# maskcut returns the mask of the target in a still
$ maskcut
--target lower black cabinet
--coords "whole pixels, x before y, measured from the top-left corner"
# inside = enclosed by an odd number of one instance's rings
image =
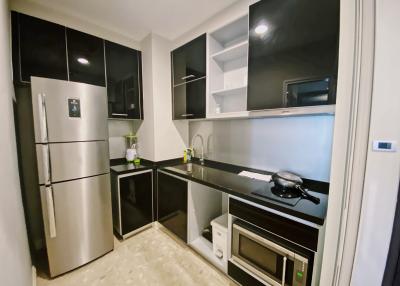
[[[147,170],[147,171],[118,175],[112,172],[112,194],[113,220],[114,228],[117,233],[124,238],[128,236],[132,232],[152,222],[153,220],[152,184],[152,170]]]
[[[159,172],[158,175],[158,221],[165,227],[187,243],[187,201],[188,197],[187,192],[187,182]]]

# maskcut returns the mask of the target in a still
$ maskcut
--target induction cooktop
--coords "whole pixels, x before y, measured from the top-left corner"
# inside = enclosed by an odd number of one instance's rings
[[[255,195],[266,201],[271,200],[291,206],[295,206],[301,199],[300,193],[295,189],[285,189],[276,187],[272,182],[261,189],[260,189],[253,192],[251,193]]]

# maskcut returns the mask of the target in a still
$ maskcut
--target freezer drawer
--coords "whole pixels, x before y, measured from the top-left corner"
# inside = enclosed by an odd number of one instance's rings
[[[86,141],[97,140],[108,140],[107,115],[107,107],[106,88],[87,84],[35,77],[31,77],[32,91],[32,100],[35,135],[35,143],[58,142]]]
[[[108,141],[90,141],[88,142],[57,143],[51,144],[37,144],[36,146],[38,162],[39,178],[40,184],[49,184],[49,179],[52,183],[103,174],[109,172],[109,160]],[[46,177],[49,178],[46,183]]]
[[[42,209],[45,228],[46,244],[49,263],[50,274],[51,278],[71,270],[89,262],[113,249],[113,236],[109,174],[105,175],[88,178],[55,184],[50,187],[41,186],[41,193]]]

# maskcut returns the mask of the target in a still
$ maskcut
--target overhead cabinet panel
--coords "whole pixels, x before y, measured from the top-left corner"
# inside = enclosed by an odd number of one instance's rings
[[[189,119],[204,118],[206,111],[206,36],[205,34],[178,48],[171,52],[172,69],[173,103],[173,119],[177,120],[184,119]]]
[[[206,34],[203,35],[178,48],[172,52],[173,74],[173,84],[174,86],[206,76]]]
[[[56,24],[23,14],[13,12],[12,17],[13,24],[12,25],[13,29],[17,29],[17,31],[13,31],[13,47],[14,65],[19,65],[14,68],[14,81],[30,82],[30,77],[34,76],[65,80],[68,80],[67,71],[66,45],[65,32],[65,27],[60,25]]]
[[[206,91],[206,79],[205,78],[198,80],[184,84],[174,87],[174,119],[178,120],[183,119],[190,119],[203,118],[205,117],[206,103],[205,95]]]
[[[250,6],[249,29],[248,98],[248,110],[255,110],[288,107],[335,104],[338,53],[339,17],[339,0],[329,0],[321,1],[307,0],[297,1],[263,0]]]
[[[72,81],[81,82],[101,86],[105,86],[105,75],[104,52],[104,40],[100,38],[81,32],[67,28],[67,46],[68,56],[69,78]]]
[[[139,119],[143,119],[142,107],[141,68],[141,52],[118,44],[107,41],[105,41],[106,66],[108,103],[109,117],[112,118]]]

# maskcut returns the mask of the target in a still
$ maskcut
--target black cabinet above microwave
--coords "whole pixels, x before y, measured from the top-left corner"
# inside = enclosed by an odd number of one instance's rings
[[[295,1],[263,0],[250,6],[249,23],[248,95],[247,100],[247,110],[256,110],[303,106],[335,104],[336,98],[336,86],[338,55],[339,17],[339,0],[314,1],[310,0]]]

